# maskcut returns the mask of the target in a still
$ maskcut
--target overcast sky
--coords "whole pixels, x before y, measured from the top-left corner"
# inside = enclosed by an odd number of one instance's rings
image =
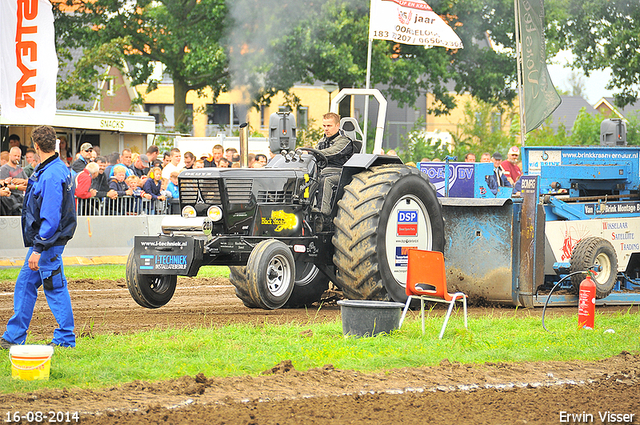
[[[606,85],[610,78],[610,70],[592,72],[589,78],[585,77],[581,70],[574,71],[583,77],[586,96],[585,97],[588,102],[593,105],[603,97],[610,97],[613,93],[605,88]],[[549,65],[548,68],[554,86],[559,90],[570,91],[570,86],[569,80],[572,72],[571,68],[563,66],[567,63],[571,56],[569,52],[562,52],[551,61],[554,65]]]

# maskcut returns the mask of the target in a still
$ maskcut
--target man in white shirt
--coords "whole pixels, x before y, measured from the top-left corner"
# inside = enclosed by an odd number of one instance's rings
[[[169,180],[172,172],[176,171],[179,172],[184,168],[181,163],[182,157],[179,148],[172,148],[170,152],[170,161],[163,169],[162,174],[162,178]]]

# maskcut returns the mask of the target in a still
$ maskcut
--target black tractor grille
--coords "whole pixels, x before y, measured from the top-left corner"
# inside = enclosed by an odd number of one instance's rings
[[[289,191],[258,191],[258,203],[292,203],[293,192]]]
[[[184,204],[195,204],[199,202],[203,202],[208,205],[217,204],[221,204],[220,188],[218,180],[196,179],[181,179],[179,189],[181,202]]]
[[[250,203],[252,198],[252,189],[253,179],[224,179],[224,182],[227,193],[228,199],[230,204],[243,204]]]

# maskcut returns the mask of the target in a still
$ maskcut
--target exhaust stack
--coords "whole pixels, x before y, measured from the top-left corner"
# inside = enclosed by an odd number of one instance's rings
[[[241,157],[240,163],[243,168],[248,166],[248,157],[249,151],[248,147],[249,131],[249,126],[247,121],[239,126],[240,157]]]

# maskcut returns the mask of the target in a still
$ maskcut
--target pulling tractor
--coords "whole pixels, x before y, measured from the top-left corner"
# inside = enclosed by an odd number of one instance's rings
[[[339,183],[331,195],[332,212],[327,216],[319,212],[318,188],[327,159],[322,152],[311,148],[296,148],[295,123],[292,115],[281,113],[270,116],[270,150],[278,154],[262,169],[228,169],[212,168],[185,170],[178,175],[181,216],[167,216],[162,223],[162,234],[155,236],[136,236],[126,266],[126,282],[133,299],[143,307],[158,308],[170,301],[176,288],[178,275],[196,276],[200,267],[208,265],[230,266],[230,279],[238,296],[247,307],[269,309],[309,305],[319,300],[331,280],[349,299],[362,299],[406,301],[405,288],[408,249],[412,247],[440,251],[444,250],[444,226],[440,203],[427,176],[416,168],[404,165],[397,157],[366,153],[357,121],[344,117],[340,128],[352,139],[355,153],[342,168]],[[338,102],[347,95],[358,94],[374,95],[380,104],[375,146],[381,148],[386,102],[377,90],[344,89],[333,101],[332,110],[336,111]],[[241,152],[246,146],[248,128],[241,128]]]

